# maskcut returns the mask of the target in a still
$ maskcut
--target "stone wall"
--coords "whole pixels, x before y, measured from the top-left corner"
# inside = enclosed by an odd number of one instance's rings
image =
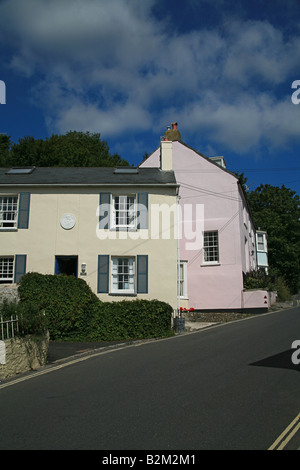
[[[12,301],[17,300],[19,299],[18,292],[18,287],[14,284],[8,285],[10,284],[5,284],[7,285],[0,285],[0,306],[2,302],[3,303],[4,300]]]
[[[47,356],[49,344],[49,335],[42,337],[36,337],[30,335],[23,337],[18,337],[10,339],[4,341],[0,341],[0,380],[13,377],[18,374],[37,369],[45,365],[47,360]]]

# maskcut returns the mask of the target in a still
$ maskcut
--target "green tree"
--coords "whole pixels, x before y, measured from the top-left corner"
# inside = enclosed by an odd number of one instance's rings
[[[7,134],[0,134],[0,166],[5,167],[8,159],[9,157],[10,149],[12,144],[11,139],[11,137],[6,135]]]
[[[267,231],[268,241],[268,253],[270,269],[270,274],[283,277],[292,293],[299,293],[300,285],[300,212],[299,197],[296,192],[284,186],[280,187],[275,187],[267,184],[260,186],[248,194],[248,198],[252,214],[257,227]]]
[[[36,139],[30,136],[26,136],[11,146],[9,152],[3,143],[3,151],[0,139],[0,158],[1,166],[32,166],[43,167],[47,166],[74,167],[94,167],[127,166],[130,164],[117,154],[111,154],[107,142],[100,139],[100,133],[95,133],[71,131],[63,135],[59,135],[53,134],[50,138],[42,139]]]

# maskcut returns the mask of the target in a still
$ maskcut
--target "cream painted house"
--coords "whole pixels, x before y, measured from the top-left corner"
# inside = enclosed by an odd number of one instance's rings
[[[102,301],[110,301],[135,298],[148,299],[160,299],[177,308],[177,200],[178,188],[173,171],[166,171],[156,168],[109,168],[0,168],[0,284],[15,284],[27,272],[37,272],[45,274],[72,274],[85,280]]]

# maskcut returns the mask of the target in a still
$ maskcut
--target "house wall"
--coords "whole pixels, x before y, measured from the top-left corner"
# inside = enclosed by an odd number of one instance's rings
[[[238,309],[242,307],[243,273],[256,266],[254,229],[241,193],[237,178],[180,142],[174,141],[173,146],[173,168],[179,187],[182,227],[182,236],[180,242],[180,259],[188,262],[187,267],[188,299],[181,299],[181,306],[204,310],[217,309]],[[194,248],[190,242],[205,231],[218,231],[219,239],[219,263],[209,265],[204,263],[203,254],[203,247],[196,242]],[[160,166],[160,147],[139,166],[146,167]],[[192,210],[193,225],[188,223],[188,210]]]
[[[26,272],[39,272],[45,274],[55,274],[55,256],[70,255],[78,256],[78,277],[82,277],[97,294],[98,255],[127,256],[148,255],[148,294],[138,294],[136,298],[151,299],[157,299],[167,302],[176,309],[177,303],[177,238],[172,229],[168,240],[153,235],[156,229],[155,224],[151,219],[152,206],[164,204],[171,208],[177,202],[175,188],[115,187],[106,186],[103,191],[121,195],[149,191],[149,228],[138,230],[134,232],[118,232],[107,229],[99,230],[99,195],[101,188],[30,188],[24,189],[31,192],[30,207],[29,228],[24,230],[6,231],[0,232],[0,256],[26,254]],[[75,226],[71,230],[66,230],[61,227],[60,221],[63,214],[72,214],[76,220]],[[98,294],[99,298],[106,301],[120,300],[128,296],[123,297],[107,294]],[[2,194],[18,194],[20,188],[9,188],[1,191]],[[80,267],[82,263],[86,263],[86,276],[80,274]]]

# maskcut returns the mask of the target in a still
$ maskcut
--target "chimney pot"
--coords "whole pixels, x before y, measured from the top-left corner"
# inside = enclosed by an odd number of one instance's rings
[[[172,128],[171,130],[169,125],[164,135],[165,139],[173,141],[181,141],[181,135],[177,127],[178,125],[178,123],[177,122],[173,122],[172,124],[171,122]]]

